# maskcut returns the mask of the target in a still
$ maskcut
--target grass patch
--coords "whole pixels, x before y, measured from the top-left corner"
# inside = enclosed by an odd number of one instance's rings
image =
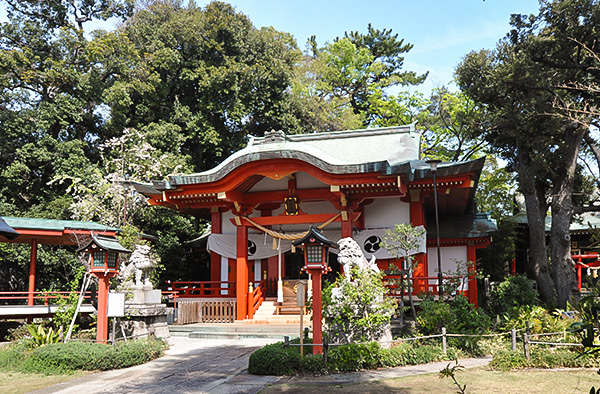
[[[0,370],[0,380],[3,394],[22,394],[37,390],[83,376],[90,372],[78,372],[67,375],[51,375],[31,373],[25,373],[12,371]]]
[[[595,370],[553,371],[537,371],[525,370],[513,372],[503,372],[486,370],[479,368],[460,371],[456,376],[460,384],[466,384],[466,393],[506,394],[559,393],[588,393],[592,386],[600,387],[600,378]],[[455,394],[457,389],[450,379],[440,380],[437,373],[428,374],[353,384],[341,384],[337,382],[325,386],[322,382],[318,385],[302,384],[296,385],[292,383],[267,386],[259,394],[290,393],[321,394],[325,391],[329,394],[348,394],[381,393],[390,392],[404,394],[430,393],[441,394]]]

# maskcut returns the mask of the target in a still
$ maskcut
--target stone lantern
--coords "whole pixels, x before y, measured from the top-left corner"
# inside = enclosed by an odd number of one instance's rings
[[[305,263],[303,269],[309,274],[313,275],[312,285],[313,303],[313,333],[314,353],[318,354],[322,353],[322,306],[321,283],[321,275],[325,274],[332,269],[328,266],[329,247],[337,247],[336,243],[326,238],[321,231],[311,226],[306,236],[293,242],[294,246],[304,249]]]
[[[109,280],[118,274],[119,260],[119,255],[123,253],[129,254],[131,252],[120,244],[116,238],[97,235],[92,234],[92,238],[88,244],[78,250],[78,253],[86,255],[90,268],[90,273],[97,277],[99,282],[98,289],[97,343],[106,343],[108,338],[108,320],[107,313],[109,284]]]

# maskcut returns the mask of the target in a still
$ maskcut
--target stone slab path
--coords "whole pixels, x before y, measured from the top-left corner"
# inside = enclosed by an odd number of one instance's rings
[[[446,366],[448,362],[436,363],[360,372],[311,377],[293,377],[257,376],[248,374],[247,369],[250,353],[267,344],[280,341],[276,339],[197,339],[181,337],[171,337],[169,341],[171,346],[164,357],[146,364],[120,370],[95,373],[33,392],[35,394],[160,394],[177,394],[198,393],[221,394],[256,394],[267,385],[279,383],[321,385],[325,386],[376,380],[426,373],[437,373]],[[460,364],[467,368],[487,365],[492,358],[461,359]]]

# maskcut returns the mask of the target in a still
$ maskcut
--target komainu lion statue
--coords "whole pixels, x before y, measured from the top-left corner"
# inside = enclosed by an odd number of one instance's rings
[[[121,274],[122,282],[134,281],[135,286],[139,287],[144,286],[152,286],[150,282],[150,274],[156,262],[151,250],[150,246],[142,245],[136,245],[136,247],[129,259],[129,264],[123,264],[123,268],[121,270]]]
[[[351,281],[350,275],[351,269],[355,266],[362,270],[367,270],[369,269],[375,272],[379,272],[376,262],[376,257],[373,255],[370,261],[365,258],[361,248],[353,238],[347,237],[348,238],[343,238],[338,241],[339,251],[337,260],[343,267],[344,274],[347,279]]]

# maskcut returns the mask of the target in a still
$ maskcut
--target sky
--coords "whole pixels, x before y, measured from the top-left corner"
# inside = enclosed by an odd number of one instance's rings
[[[369,22],[377,29],[390,29],[406,42],[415,45],[405,56],[404,70],[421,74],[428,71],[429,75],[424,84],[412,89],[428,96],[433,88],[444,86],[451,86],[452,76],[456,66],[465,55],[474,50],[493,49],[496,44],[509,30],[510,15],[514,13],[529,14],[539,11],[538,0],[349,0],[233,0],[228,2],[236,7],[237,11],[247,15],[256,27],[271,26],[278,30],[290,33],[296,38],[299,47],[303,49],[308,38],[315,34],[319,45],[329,42],[348,31],[366,33]],[[6,19],[2,3],[0,0],[0,20]],[[195,0],[199,6],[205,6],[209,1]],[[110,30],[113,26],[101,26]]]
[[[509,30],[510,15],[515,13],[524,14],[538,13],[539,0],[343,0],[234,0],[228,2],[236,7],[237,11],[247,15],[256,27],[271,26],[278,30],[290,33],[295,37],[300,48],[304,49],[306,40],[315,34],[319,45],[329,42],[348,31],[366,33],[369,22],[376,29],[390,29],[406,42],[415,45],[405,56],[404,70],[421,74],[429,70],[429,76],[426,82],[415,90],[428,95],[433,88],[450,84],[456,66],[465,55],[474,50],[494,48],[496,44]],[[210,1],[195,0],[201,7]]]

